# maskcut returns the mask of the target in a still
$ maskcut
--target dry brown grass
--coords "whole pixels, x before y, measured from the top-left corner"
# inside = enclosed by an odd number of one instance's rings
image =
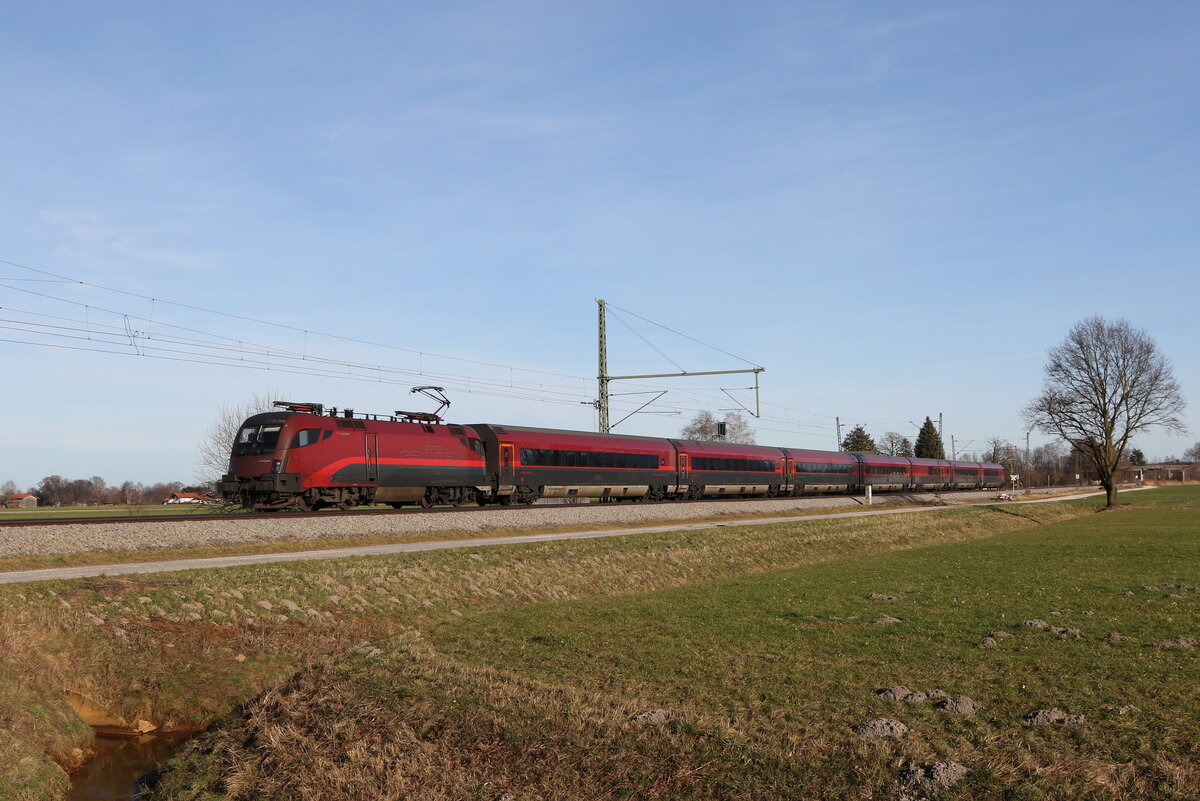
[[[732,732],[677,718],[663,725],[642,725],[634,720],[646,707],[602,694],[546,684],[487,669],[464,666],[436,653],[413,631],[375,648],[366,646],[338,660],[319,664],[248,705],[238,721],[196,742],[162,789],[147,798],[198,799],[208,798],[337,801],[341,799],[420,799],[507,798],[520,801],[630,797],[650,799],[763,797],[738,775],[737,765],[750,761],[783,764],[775,755],[756,753]],[[195,786],[185,765],[191,758],[210,776],[202,786]],[[761,784],[774,784],[764,772]]]

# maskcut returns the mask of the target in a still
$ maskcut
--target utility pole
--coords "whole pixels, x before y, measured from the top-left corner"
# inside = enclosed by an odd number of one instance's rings
[[[956,451],[954,435],[951,435],[952,451],[952,460],[957,461],[956,455]],[[940,419],[941,415],[939,415],[939,426],[940,424]]]
[[[599,397],[596,404],[599,414],[599,431],[605,433],[609,433],[609,380],[607,365],[605,303],[604,299],[598,299],[598,331],[599,353]]]
[[[841,430],[842,426],[840,422],[840,417],[835,417],[836,425],[837,449],[840,452],[842,449],[842,439]]]
[[[598,306],[599,338],[599,397],[594,403],[599,413],[599,428],[601,433],[610,433],[610,403],[609,382],[616,380],[632,380],[694,376],[724,375],[746,373],[753,373],[755,377],[755,398],[756,406],[753,417],[760,417],[759,394],[759,374],[766,370],[762,367],[755,367],[751,369],[695,372],[683,371],[678,373],[613,376],[608,374],[606,344],[606,327],[605,314],[606,304],[603,299],[597,299]],[[642,406],[649,405],[650,401]]]
[[[944,443],[943,432],[943,413],[939,411],[938,430],[939,439],[942,439]]]

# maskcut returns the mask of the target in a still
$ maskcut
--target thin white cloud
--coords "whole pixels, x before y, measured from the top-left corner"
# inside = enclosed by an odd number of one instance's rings
[[[176,236],[180,233],[162,225],[128,225],[111,222],[100,211],[78,208],[51,208],[42,210],[41,216],[44,221],[60,230],[62,237],[55,255],[72,261],[84,260],[91,263],[140,262],[178,270],[201,271],[216,269],[222,255],[215,250],[184,250],[156,245],[153,240],[165,234]]]

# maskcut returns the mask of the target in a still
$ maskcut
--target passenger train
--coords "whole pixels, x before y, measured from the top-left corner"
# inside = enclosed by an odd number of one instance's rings
[[[251,416],[243,423],[233,443],[228,473],[218,487],[227,501],[255,509],[312,510],[332,506],[344,509],[371,504],[405,505],[530,504],[541,498],[582,498],[606,501],[798,496],[806,494],[872,491],[928,491],[1001,488],[1005,478],[1002,465],[586,432],[490,424],[452,425],[431,414],[399,412],[393,415],[357,414],[315,404],[277,402],[278,410]]]

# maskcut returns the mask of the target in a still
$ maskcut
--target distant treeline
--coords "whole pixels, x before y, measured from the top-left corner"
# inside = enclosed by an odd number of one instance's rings
[[[89,479],[70,479],[57,475],[44,477],[35,487],[30,487],[27,492],[39,497],[39,506],[61,506],[106,504],[123,505],[160,503],[174,492],[208,492],[209,487],[186,487],[180,482],[166,482],[146,484],[127,481],[117,485],[109,485],[102,477],[94,476]],[[0,485],[0,501],[5,501],[21,492],[13,481],[9,480]]]

